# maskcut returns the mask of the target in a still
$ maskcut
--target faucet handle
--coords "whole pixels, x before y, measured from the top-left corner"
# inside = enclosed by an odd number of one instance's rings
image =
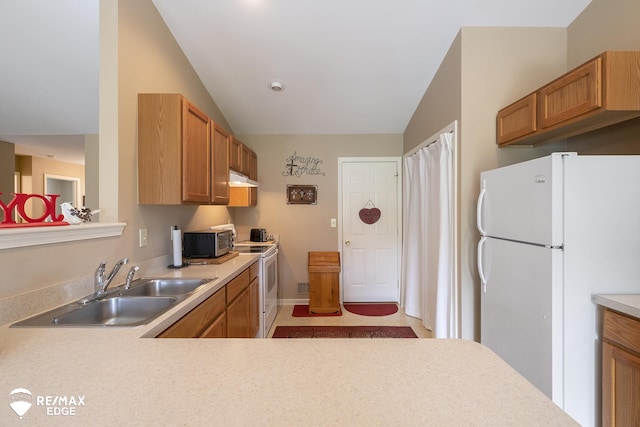
[[[106,269],[106,263],[105,261],[101,261],[96,270],[96,275],[98,275],[103,276]]]
[[[133,280],[135,274],[139,269],[139,267],[137,266],[132,266],[129,270],[129,271],[126,278],[125,287],[123,288],[128,289],[129,289]]]

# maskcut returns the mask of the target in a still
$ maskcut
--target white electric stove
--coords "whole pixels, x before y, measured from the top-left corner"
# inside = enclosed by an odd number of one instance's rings
[[[266,338],[277,314],[278,306],[278,268],[277,264],[278,246],[276,241],[261,242],[243,241],[236,242],[233,250],[239,252],[239,255],[243,255],[260,254],[259,280],[260,286],[260,306],[262,309],[262,316],[260,316],[260,325],[258,333],[256,337],[262,338]]]

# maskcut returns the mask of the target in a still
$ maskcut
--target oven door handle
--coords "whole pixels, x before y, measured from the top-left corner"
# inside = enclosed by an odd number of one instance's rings
[[[266,263],[270,261],[278,255],[278,250],[277,247],[273,253],[269,255],[264,257],[264,262]]]

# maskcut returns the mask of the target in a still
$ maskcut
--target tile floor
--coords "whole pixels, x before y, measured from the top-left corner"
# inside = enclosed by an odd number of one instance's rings
[[[274,323],[267,337],[272,336],[276,326],[305,326],[309,325],[344,326],[411,326],[414,331],[419,338],[431,338],[432,334],[430,330],[426,329],[422,324],[421,320],[405,315],[401,308],[394,314],[387,316],[363,316],[351,313],[343,309],[342,316],[302,317],[293,317],[292,314],[294,305],[284,305],[280,306]]]

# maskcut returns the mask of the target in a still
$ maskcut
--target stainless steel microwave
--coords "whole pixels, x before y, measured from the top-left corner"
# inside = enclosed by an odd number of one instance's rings
[[[200,230],[196,231],[186,232],[183,235],[183,256],[187,258],[210,258],[219,257],[226,254],[232,249],[233,243],[233,232],[229,230],[218,231],[214,230]]]

